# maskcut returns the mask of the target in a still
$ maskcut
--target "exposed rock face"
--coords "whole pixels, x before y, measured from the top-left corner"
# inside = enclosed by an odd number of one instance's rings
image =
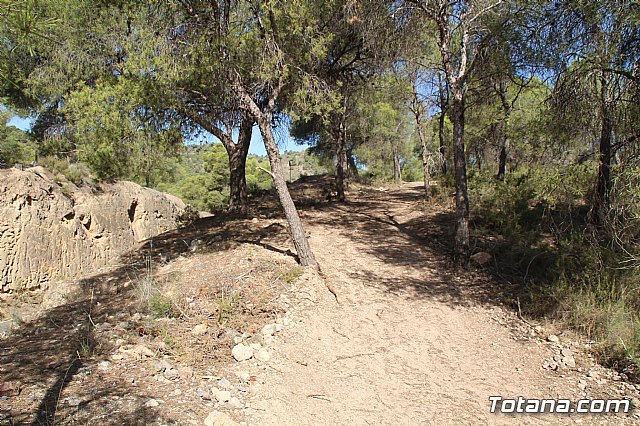
[[[185,209],[184,203],[176,197],[128,182],[101,185],[100,190],[80,189],[68,182],[58,185],[47,171],[39,166],[23,171],[15,169],[0,170],[0,292],[42,288],[52,281],[71,278],[108,264],[141,241],[177,227],[176,217]]]

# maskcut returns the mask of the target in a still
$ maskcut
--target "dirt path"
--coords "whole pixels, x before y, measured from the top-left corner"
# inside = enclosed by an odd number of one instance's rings
[[[468,424],[519,424],[632,423],[635,418],[606,416],[596,418],[552,414],[511,417],[489,413],[489,396],[540,398],[566,398],[576,401],[585,395],[578,387],[580,373],[576,371],[550,371],[542,368],[544,360],[553,356],[555,345],[526,335],[526,326],[491,297],[491,287],[479,273],[456,277],[446,265],[444,256],[437,249],[437,241],[418,241],[414,232],[420,225],[419,187],[407,186],[398,191],[360,194],[345,206],[332,205],[326,209],[308,211],[304,217],[311,244],[326,274],[338,293],[339,305],[327,291],[318,291],[309,297],[313,302],[310,307],[295,313],[296,322],[277,337],[269,367],[258,377],[245,412],[249,424],[271,425]]]

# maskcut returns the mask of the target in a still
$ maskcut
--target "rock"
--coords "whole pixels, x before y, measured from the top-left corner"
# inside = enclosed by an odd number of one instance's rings
[[[270,354],[267,349],[262,348],[262,349],[257,350],[254,354],[254,358],[257,360],[261,362],[268,362],[270,358]]]
[[[280,324],[266,324],[262,329],[262,334],[265,336],[271,336],[275,334],[278,330],[277,331],[277,326]]]
[[[72,407],[78,407],[84,401],[80,398],[76,397],[67,397],[69,398],[65,398],[64,403],[69,406]]]
[[[590,370],[588,373],[588,377],[589,377],[595,380],[599,379],[599,374],[598,372],[594,370]]]
[[[163,376],[168,380],[174,381],[180,379],[180,374],[178,370],[174,368],[170,368],[170,369],[165,370]]]
[[[205,335],[208,331],[209,328],[207,324],[198,324],[191,330],[192,335],[196,336],[200,336]]]
[[[155,361],[152,365],[156,372],[163,372],[174,368],[172,364],[168,361],[165,359]]]
[[[569,349],[568,348],[564,348],[561,350],[561,354],[565,357],[572,357],[574,356],[573,352]]]
[[[563,361],[567,368],[572,368],[572,369],[576,367],[576,363],[574,358],[572,355],[571,357],[567,357],[563,358]]]
[[[240,336],[240,333],[236,330],[232,328],[226,328],[224,331],[224,336],[228,338],[234,339],[239,336]],[[240,343],[238,342],[233,342],[236,343]]]
[[[193,368],[186,366],[184,367],[178,367],[177,369],[181,378],[186,379],[191,379],[194,375],[194,373]]]
[[[248,371],[244,371],[244,370],[236,373],[237,377],[242,381],[244,382],[248,382],[250,379],[251,375]]]
[[[547,337],[547,341],[554,343],[558,343],[560,340],[558,336],[554,335],[550,335]]]
[[[233,387],[231,383],[228,379],[224,378],[217,380],[217,385],[219,388],[226,389],[230,389]]]
[[[232,355],[235,360],[239,362],[251,359],[254,353],[254,348],[241,343],[239,343],[233,347],[232,351]]]
[[[104,331],[108,330],[112,328],[112,326],[111,324],[107,322],[103,322],[103,323],[97,325],[96,328],[96,329],[100,331]]]
[[[483,268],[489,266],[491,263],[493,259],[492,255],[486,252],[479,252],[470,256],[470,262],[478,266]]]
[[[201,389],[197,389],[196,391],[196,395],[204,400],[211,400],[212,398],[212,397],[211,393]]]
[[[239,426],[239,424],[232,419],[228,414],[222,412],[216,411],[212,411],[207,417],[204,421],[204,426]]]
[[[144,406],[148,408],[154,408],[159,406],[160,404],[158,400],[152,398],[145,402]]]
[[[231,397],[231,392],[226,390],[220,390],[216,393],[215,397],[218,402],[226,402],[230,401]]]
[[[99,192],[87,187],[80,188],[61,177],[57,178],[42,167],[34,167],[23,171],[14,168],[0,169],[0,293],[22,290],[49,289],[44,295],[42,308],[53,308],[83,290],[73,286],[56,293],[57,281],[70,281],[79,276],[107,265],[145,240],[177,227],[179,215],[184,211],[185,204],[176,197],[143,187],[131,182],[101,183]],[[104,281],[105,290],[115,290],[115,283]]]
[[[580,380],[577,386],[580,390],[584,391],[586,389],[587,385],[584,381]]]
[[[97,370],[101,372],[106,372],[110,371],[112,367],[112,363],[108,361],[104,360],[104,361],[99,362],[97,366]]]
[[[230,409],[241,409],[245,407],[237,397],[233,397],[227,402],[226,407]]]
[[[253,351],[256,351],[262,348],[262,345],[260,343],[256,342],[252,343],[251,342],[249,346],[255,350]]]
[[[140,344],[139,344],[128,350],[123,351],[128,354],[132,357],[137,359],[141,359],[147,357],[154,357],[155,353],[150,349],[144,345]]]
[[[116,353],[111,356],[111,359],[114,361],[120,361],[124,359],[124,355],[120,353]]]

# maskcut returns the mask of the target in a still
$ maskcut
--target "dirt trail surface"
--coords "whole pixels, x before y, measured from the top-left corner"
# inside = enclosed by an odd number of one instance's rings
[[[634,417],[590,416],[549,414],[511,417],[489,413],[489,396],[498,395],[508,398],[566,398],[575,401],[587,395],[578,388],[580,373],[546,371],[541,366],[560,346],[530,337],[533,333],[491,295],[497,284],[481,276],[453,274],[442,253],[417,238],[415,227],[422,226],[421,233],[431,239],[420,218],[420,187],[413,184],[396,191],[362,194],[345,205],[336,205],[321,211],[310,211],[303,215],[312,247],[330,283],[338,295],[339,305],[328,292],[319,294],[312,307],[301,312],[299,322],[283,334],[273,349],[275,353],[266,372],[259,377],[247,415],[250,424],[291,425],[544,424],[610,424],[633,423]],[[614,391],[609,396],[622,396]]]
[[[347,204],[322,200],[324,178],[309,178],[291,186],[310,240],[322,268],[322,274],[299,268],[275,196],[257,200],[248,219],[222,215],[199,220],[186,228],[162,234],[121,259],[116,267],[99,271],[77,282],[57,283],[58,292],[0,295],[0,325],[22,324],[13,330],[0,331],[0,425],[191,425],[198,426],[275,425],[637,424],[637,410],[627,415],[491,415],[489,396],[579,400],[583,398],[629,398],[637,405],[640,386],[623,381],[624,376],[596,365],[584,349],[586,344],[564,335],[550,337],[551,331],[519,319],[512,309],[514,289],[479,268],[464,273],[448,263],[449,210],[422,203],[420,185],[408,184],[392,191],[365,188],[351,193]],[[43,304],[34,299],[43,298],[57,303]]]

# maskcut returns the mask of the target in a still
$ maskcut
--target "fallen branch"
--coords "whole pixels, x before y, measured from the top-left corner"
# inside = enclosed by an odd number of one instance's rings
[[[260,170],[268,174],[275,180],[275,178],[274,174],[270,171],[261,167],[262,166],[257,166],[256,169]]]
[[[306,396],[309,398],[312,398],[322,400],[329,402],[333,402],[325,395],[315,394],[311,394]]]
[[[342,356],[338,356],[336,359],[336,361],[354,358],[362,356],[374,356],[377,354],[373,353],[359,353],[361,354],[348,355]]]
[[[335,299],[338,304],[340,303],[338,299],[337,293],[333,286],[330,284],[328,278],[321,269],[319,265],[318,265],[317,269],[318,273],[323,280],[324,283],[327,288],[333,295]]]

